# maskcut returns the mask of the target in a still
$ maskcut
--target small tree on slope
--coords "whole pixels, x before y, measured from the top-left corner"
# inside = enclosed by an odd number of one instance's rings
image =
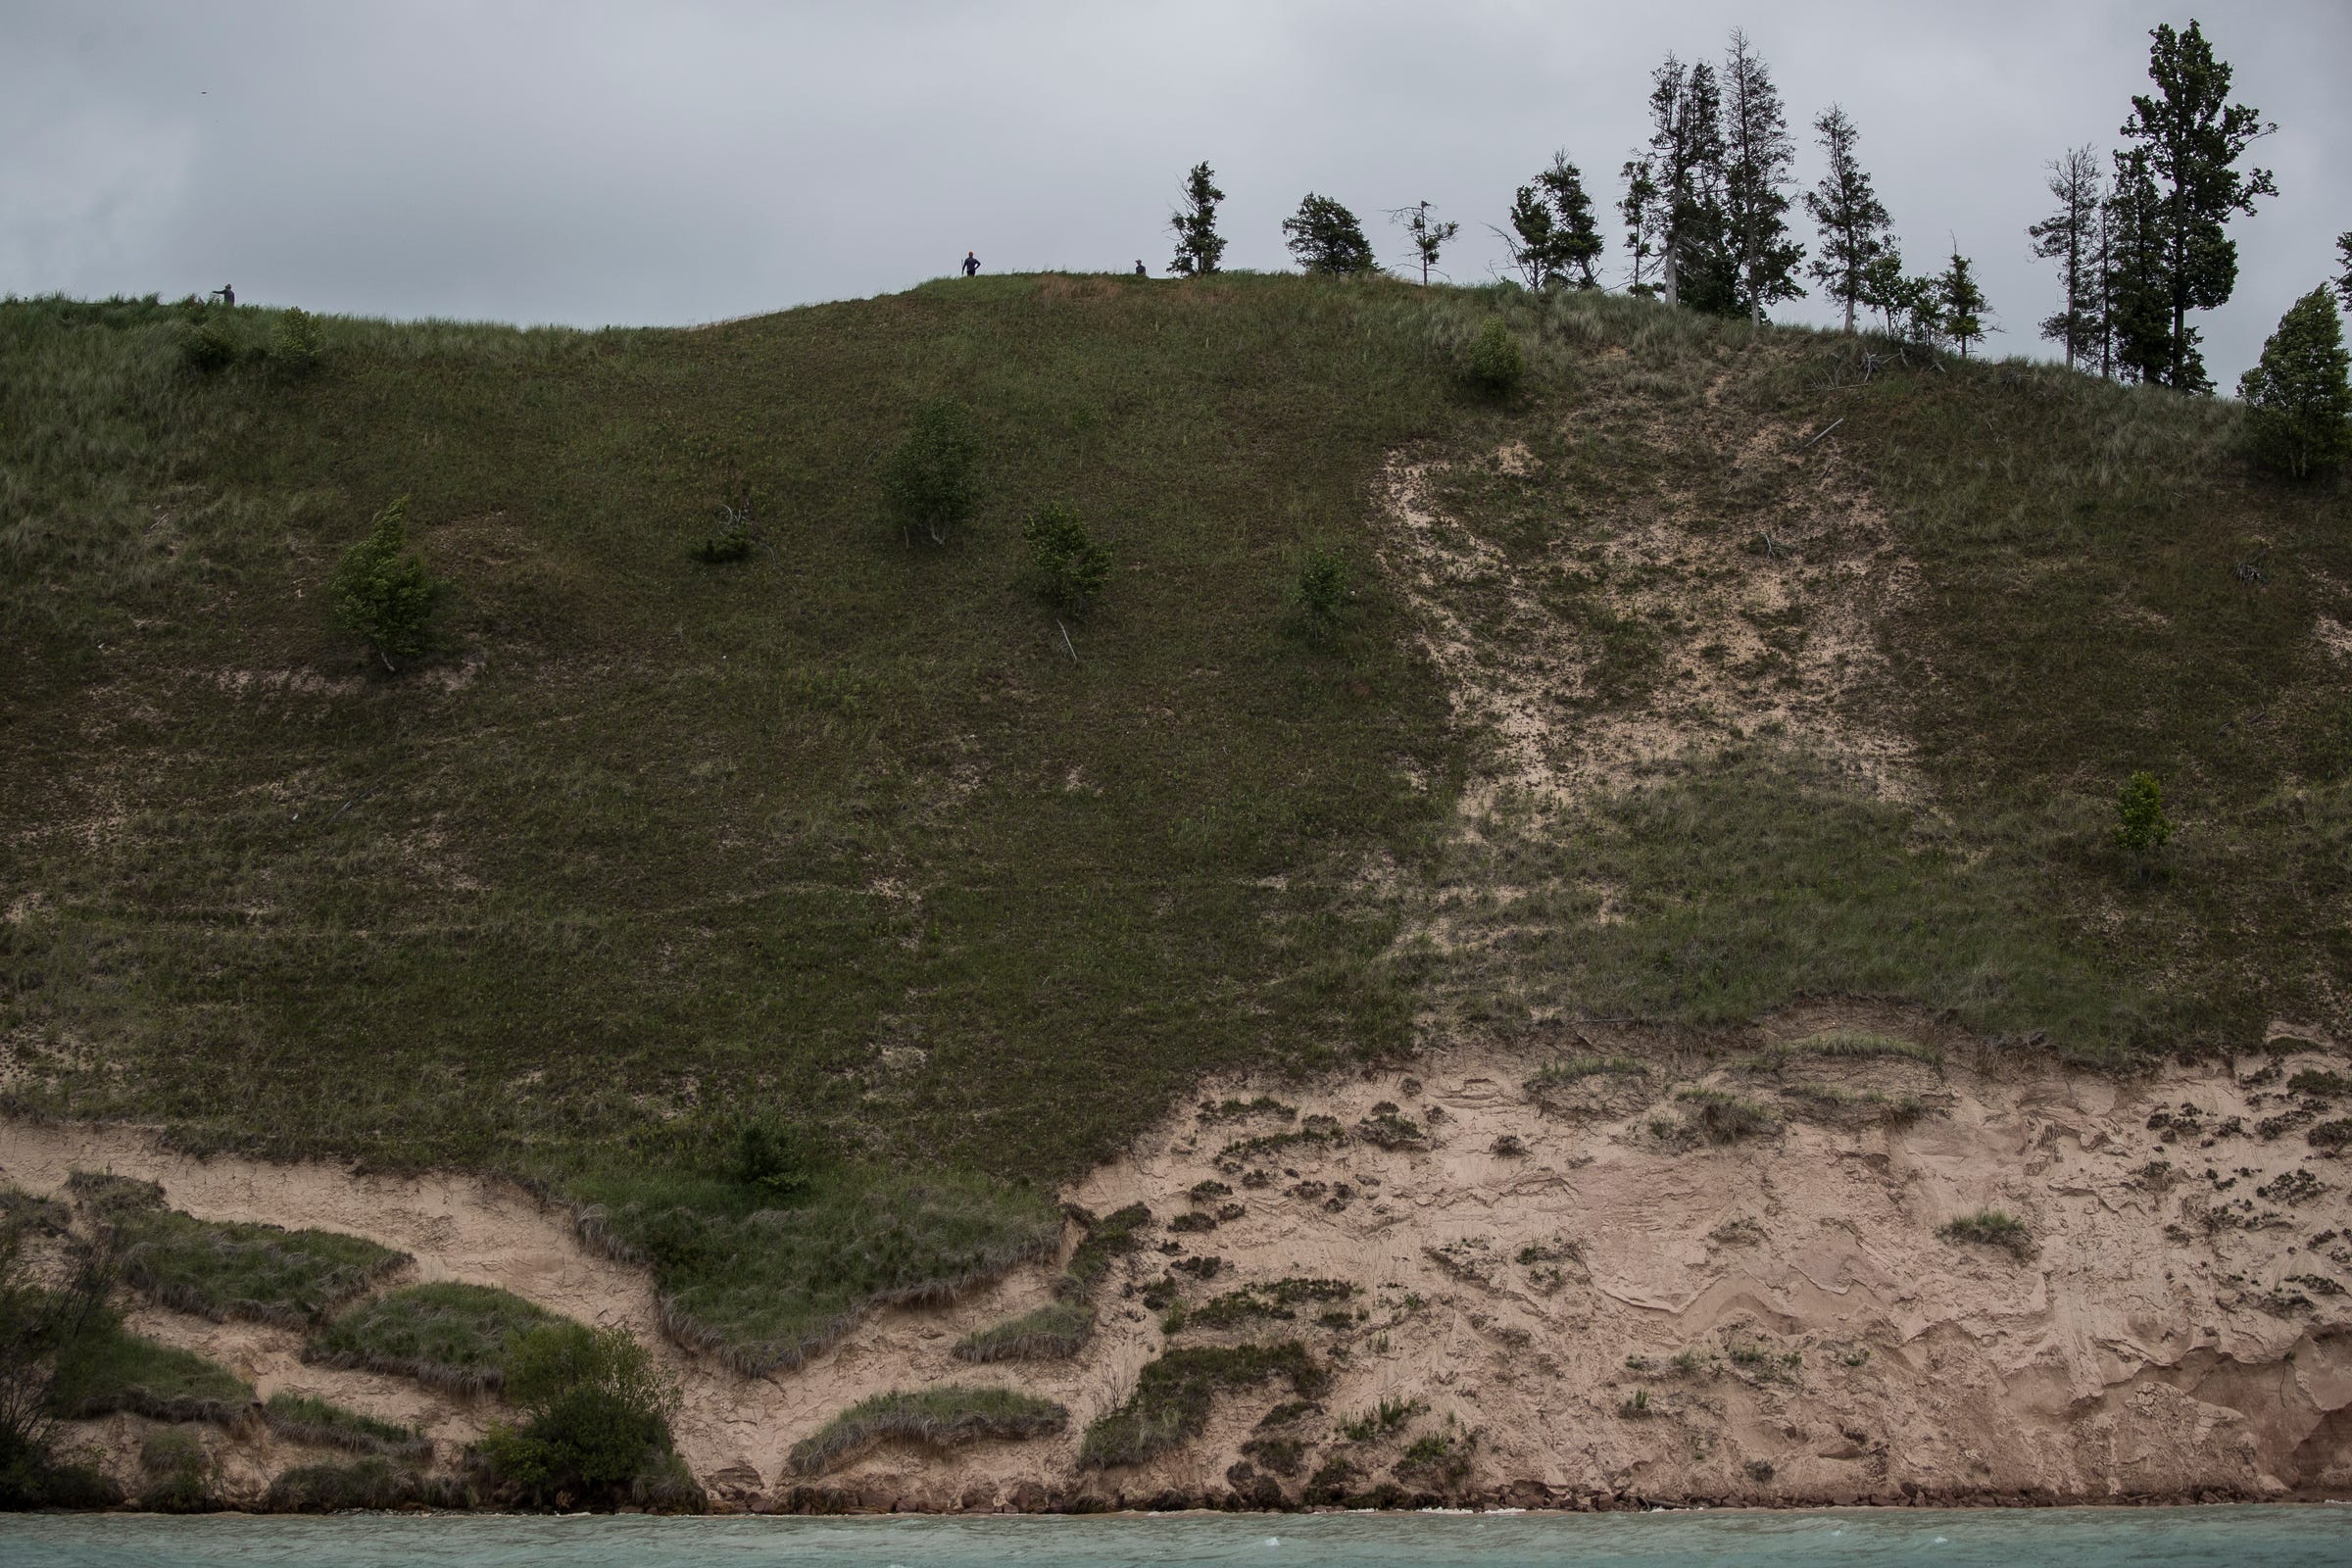
[[[2104,306],[2097,266],[2098,227],[2104,181],[2098,158],[2088,146],[2071,149],[2064,160],[2051,163],[2048,189],[2059,205],[2051,215],[2028,228],[2035,257],[2058,264],[2064,303],[2061,311],[2040,322],[2041,337],[2061,344],[2069,369],[2096,361]]]
[[[2290,308],[2265,345],[2259,364],[2245,373],[2239,384],[2256,457],[2299,480],[2333,469],[2352,455],[2352,357],[2346,354],[2338,314],[2326,286],[2313,290]]]
[[[1368,273],[1375,270],[1374,254],[1357,219],[1349,210],[1334,199],[1311,192],[1302,199],[1296,214],[1281,224],[1288,237],[1287,245],[1302,269],[1308,272],[1343,275]]]
[[[1982,318],[1989,313],[1988,303],[1975,280],[1973,263],[1954,249],[1946,270],[1935,279],[1941,334],[1955,345],[1965,360],[1972,342],[1982,340],[1987,329]]]
[[[1820,245],[1808,270],[1843,307],[1845,331],[1854,331],[1857,306],[1871,303],[1872,269],[1890,249],[1887,233],[1890,218],[1856,157],[1857,130],[1840,106],[1834,105],[1814,122],[1820,145],[1829,160],[1829,170],[1815,189],[1806,194],[1806,203],[1820,229]]]
[[[405,523],[407,497],[401,497],[384,508],[371,522],[369,534],[346,553],[327,585],[330,612],[337,627],[367,643],[389,669],[397,669],[392,657],[414,658],[429,646],[433,619],[445,595],[445,585],[429,576],[421,560],[408,550]]]
[[[907,538],[919,527],[935,544],[945,545],[955,527],[968,518],[977,504],[978,486],[975,470],[979,448],[962,406],[951,399],[939,399],[916,410],[905,437],[889,458],[883,479],[888,506]]]
[[[1213,172],[1206,161],[1194,166],[1185,182],[1183,205],[1171,214],[1170,224],[1177,237],[1177,248],[1170,270],[1177,274],[1189,276],[1213,274],[1217,271],[1227,241],[1215,230],[1216,208],[1226,194],[1213,184]]]

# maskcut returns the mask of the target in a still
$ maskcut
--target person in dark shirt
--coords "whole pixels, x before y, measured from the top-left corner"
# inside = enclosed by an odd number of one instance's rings
[[[214,291],[213,297],[221,300],[225,306],[234,307],[235,303],[235,295],[232,287],[224,284],[220,289]]]
[[[1141,277],[1149,275],[1145,263],[1139,258],[1135,266],[1135,275]]]
[[[967,255],[961,265],[962,274],[968,277],[976,275],[981,268],[974,253],[967,251]]]

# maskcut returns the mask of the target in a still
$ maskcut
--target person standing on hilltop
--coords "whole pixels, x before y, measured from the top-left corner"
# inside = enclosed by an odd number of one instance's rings
[[[1144,277],[1149,275],[1145,263],[1139,258],[1135,264],[1134,276]]]
[[[975,276],[981,268],[974,253],[967,251],[967,255],[961,264],[960,270],[965,277]]]

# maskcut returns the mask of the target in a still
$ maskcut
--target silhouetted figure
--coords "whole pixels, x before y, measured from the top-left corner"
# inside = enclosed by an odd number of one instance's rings
[[[214,291],[213,297],[220,300],[225,306],[233,308],[236,302],[233,287],[228,285],[223,285],[220,289]]]
[[[974,253],[967,251],[967,255],[961,265],[961,273],[967,277],[976,275],[980,269],[980,265]]]
[[[1144,277],[1149,275],[1145,263],[1139,258],[1135,265],[1134,275]]]

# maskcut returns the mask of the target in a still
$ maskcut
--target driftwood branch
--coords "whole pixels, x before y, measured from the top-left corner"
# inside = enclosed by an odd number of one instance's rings
[[[1844,422],[1844,416],[1840,416],[1797,448],[1795,452],[1800,453],[1809,449]]]

